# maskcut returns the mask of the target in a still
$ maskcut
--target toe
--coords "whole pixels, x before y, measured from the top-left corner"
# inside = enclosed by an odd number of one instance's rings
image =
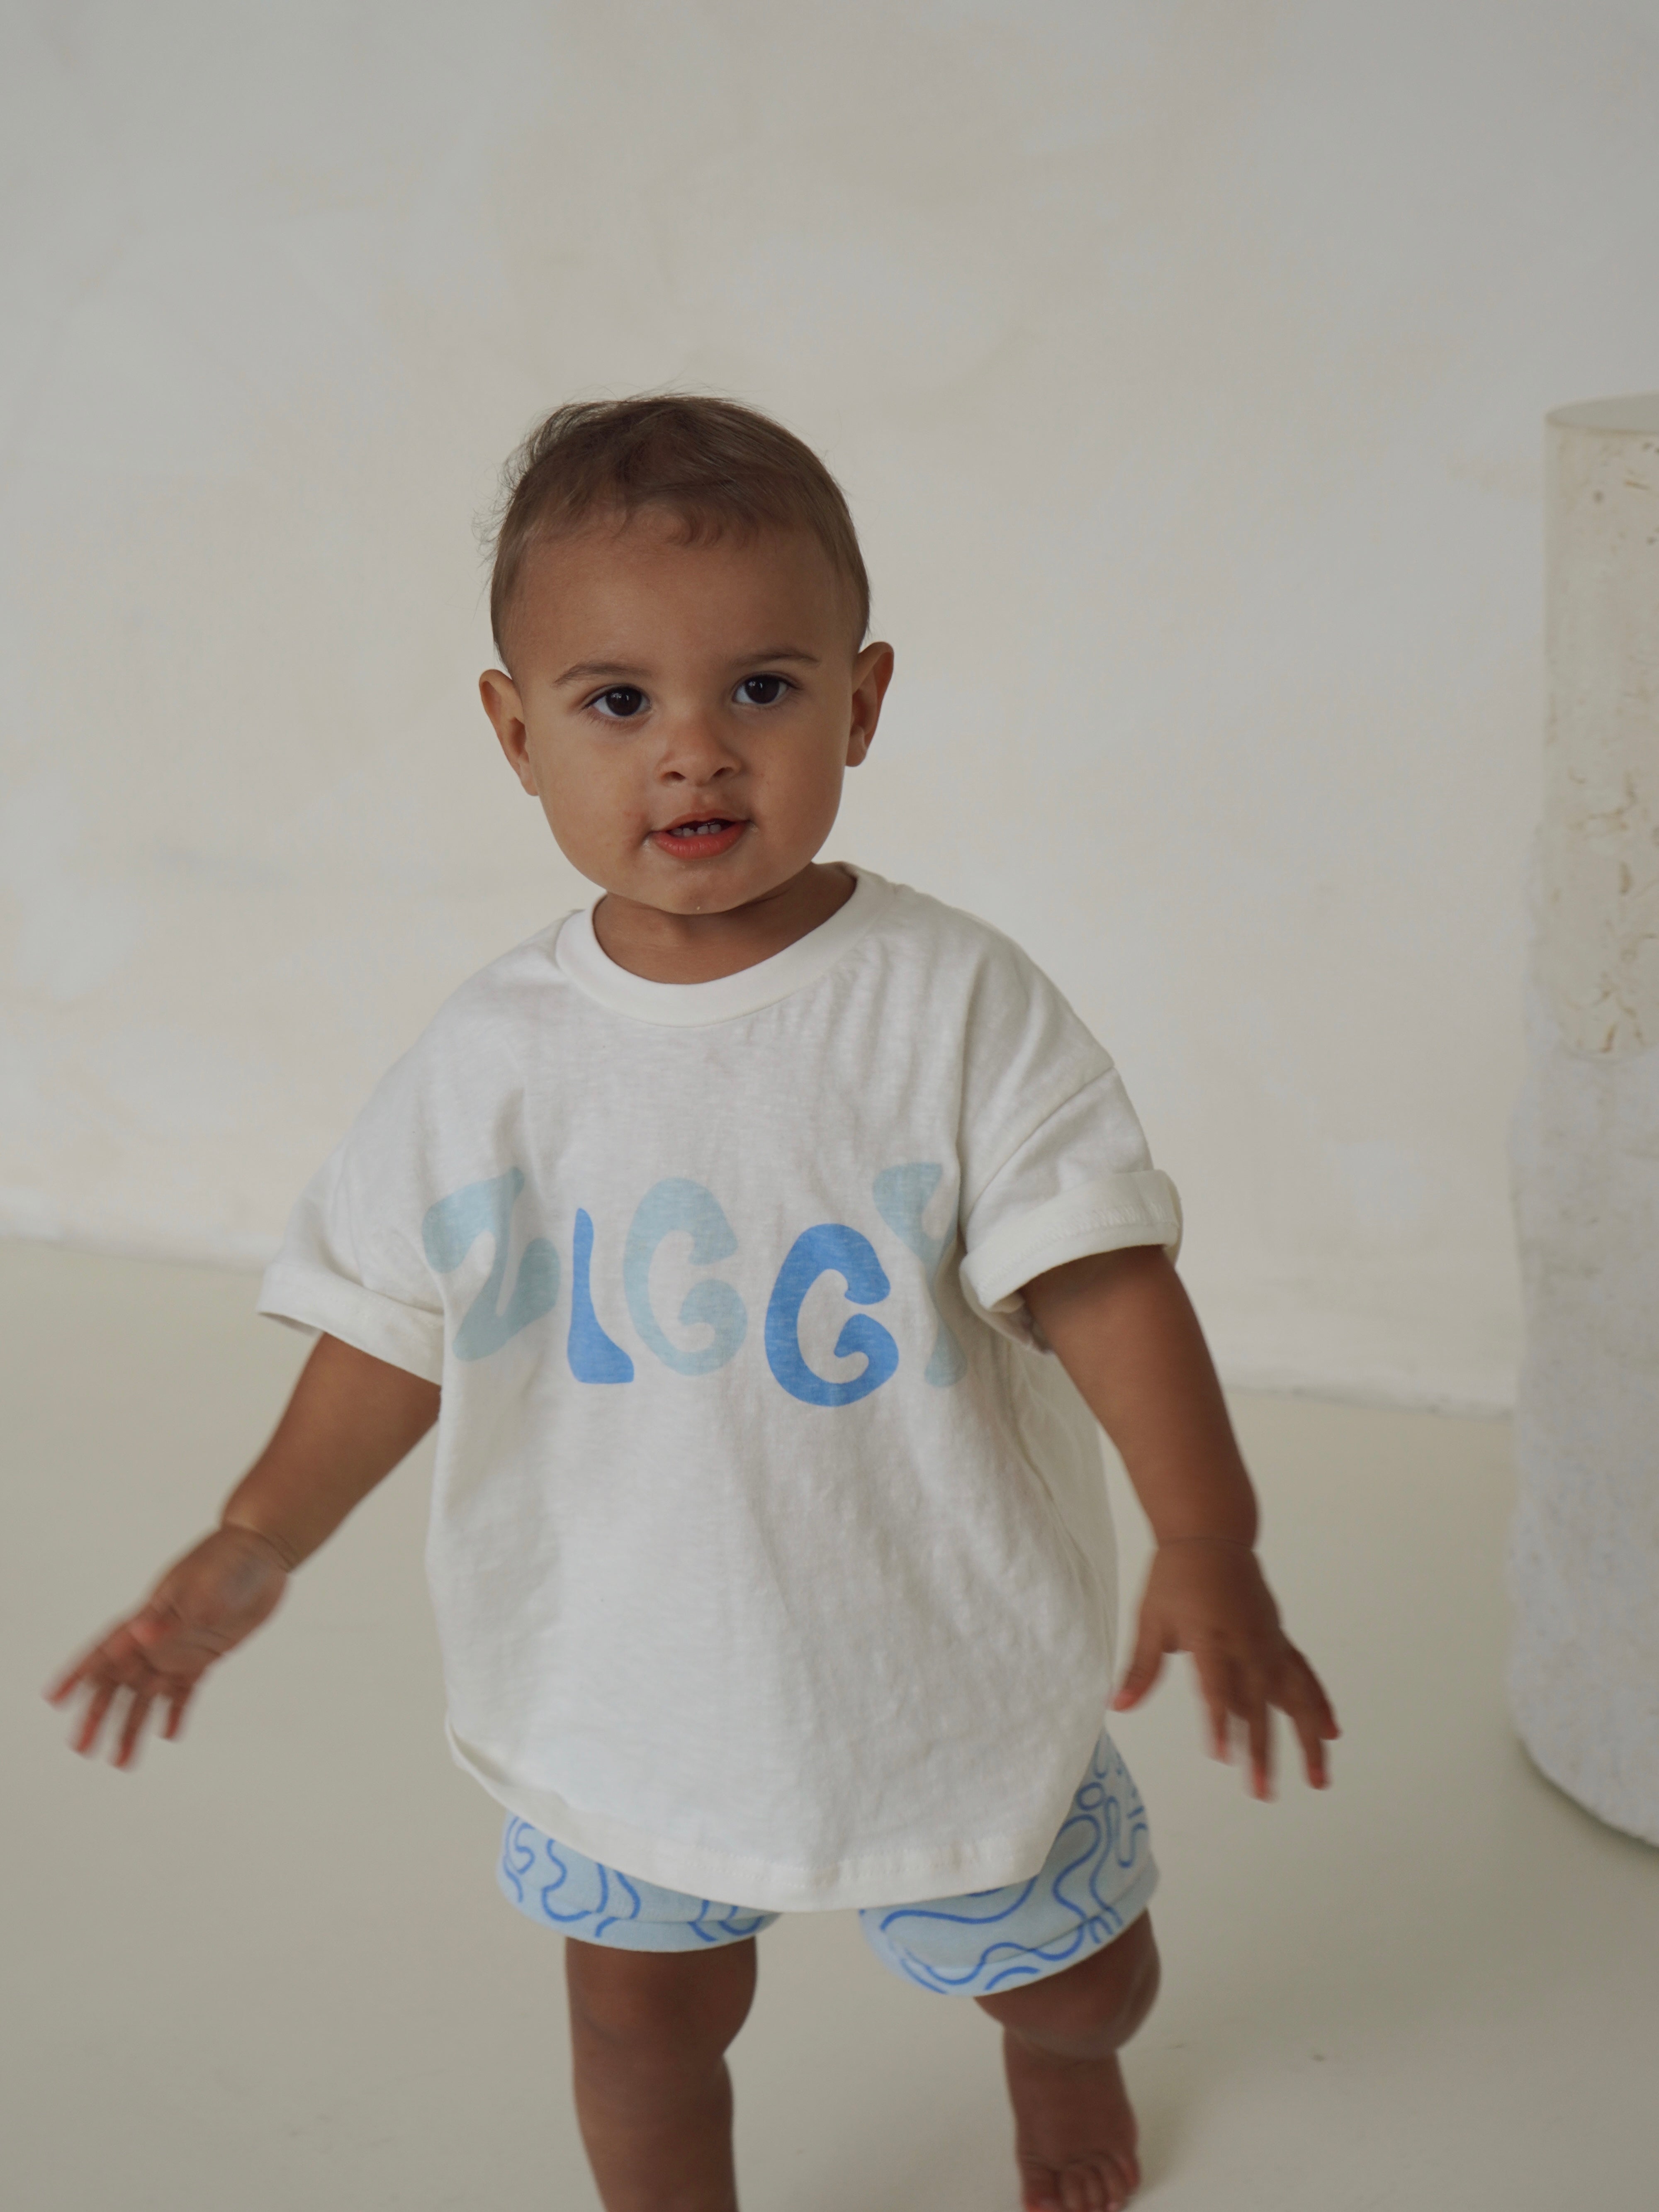
[[[1061,2177],[1051,2168],[1022,2163],[1021,2212],[1068,2212],[1061,2194]]]
[[[1133,2161],[1125,2162],[1105,2155],[1099,2160],[1058,2169],[1028,2165],[1022,2172],[1022,2212],[1126,2212],[1140,2179]]]

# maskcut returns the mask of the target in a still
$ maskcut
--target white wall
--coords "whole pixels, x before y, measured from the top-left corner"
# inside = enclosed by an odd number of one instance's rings
[[[1592,0],[953,0],[781,8],[766,0],[563,4],[36,4],[4,18],[0,709],[9,759],[0,848],[0,1224],[21,1234],[255,1260],[370,1083],[454,981],[583,894],[497,758],[471,687],[489,653],[472,518],[527,422],[556,399],[671,382],[740,393],[778,412],[823,449],[850,491],[899,672],[878,754],[855,781],[837,848],[990,916],[1029,945],[1112,1046],[1190,1212],[1187,1273],[1235,1377],[1489,1405],[1508,1396],[1517,1326],[1502,1139],[1520,1064],[1521,885],[1538,783],[1540,414],[1557,402],[1659,382],[1659,8]]]

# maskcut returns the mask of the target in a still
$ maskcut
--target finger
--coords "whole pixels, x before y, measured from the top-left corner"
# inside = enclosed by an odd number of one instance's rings
[[[1324,1743],[1316,1727],[1303,1714],[1293,1711],[1291,1717],[1301,1746],[1308,1783],[1316,1790],[1328,1787],[1329,1773]]]
[[[80,1728],[73,1741],[75,1749],[82,1755],[88,1755],[92,1751],[117,1692],[118,1685],[105,1681],[97,1686],[83,1716]]]
[[[1266,1678],[1255,1673],[1241,1671],[1237,1686],[1247,1735],[1251,1791],[1260,1801],[1266,1802],[1272,1797],[1272,1735]]]
[[[194,1686],[190,1685],[169,1696],[167,1715],[161,1732],[164,1741],[176,1741],[181,1734],[185,1718],[192,1697]]]
[[[1317,1790],[1328,1786],[1328,1769],[1325,1744],[1329,1734],[1330,1708],[1311,1672],[1302,1662],[1288,1668],[1277,1700],[1290,1718],[1300,1742],[1309,1783]]]
[[[76,1688],[86,1678],[94,1654],[88,1653],[74,1662],[46,1687],[44,1693],[48,1702],[56,1706],[63,1705],[71,1695]]]
[[[1156,1685],[1163,1668],[1164,1651],[1161,1637],[1143,1616],[1139,1627],[1136,1648],[1131,1663],[1112,1701],[1113,1711],[1126,1711],[1139,1704]]]
[[[153,1693],[136,1691],[131,1693],[125,1719],[117,1747],[112,1756],[112,1763],[118,1768],[125,1768],[131,1765],[137,1753],[147,1717],[154,1702]]]
[[[1316,1705],[1318,1733],[1327,1741],[1336,1741],[1342,1733],[1330,1700],[1318,1676],[1304,1654],[1293,1645],[1286,1644],[1289,1660],[1310,1692]]]
[[[85,1650],[50,1686],[46,1693],[50,1702],[59,1705],[69,1698],[80,1684],[100,1679],[106,1671],[111,1649],[118,1632],[112,1632]]]
[[[1328,1742],[1340,1738],[1342,1731],[1333,1705],[1321,1682],[1308,1662],[1298,1656],[1298,1664],[1317,1699],[1319,1717],[1319,1733]]]
[[[86,1648],[78,1659],[73,1659],[46,1692],[53,1705],[62,1705],[81,1681],[96,1681],[106,1674],[109,1666],[133,1650],[133,1642],[128,1635],[128,1621],[123,1621]]]
[[[1193,1653],[1199,1678],[1200,1692],[1208,1717],[1211,1756],[1224,1763],[1231,1763],[1231,1747],[1230,1727],[1230,1686],[1227,1669],[1213,1654]]]

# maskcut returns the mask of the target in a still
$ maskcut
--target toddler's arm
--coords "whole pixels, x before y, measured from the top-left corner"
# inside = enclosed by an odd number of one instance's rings
[[[407,1454],[436,1421],[441,1395],[437,1386],[324,1334],[313,1350],[270,1443],[227,1501],[219,1527],[166,1571],[144,1604],[111,1629],[52,1686],[46,1695],[60,1705],[83,1686],[91,1694],[73,1742],[82,1753],[92,1753],[106,1723],[112,1721],[115,1765],[131,1765],[153,1705],[167,1706],[163,1735],[176,1737],[196,1686],[209,1667],[250,1635],[276,1607],[289,1571],[319,1547],[352,1510]]]
[[[1165,1652],[1184,1649],[1193,1656],[1218,1757],[1230,1756],[1230,1730],[1236,1719],[1246,1733],[1252,1786],[1258,1797],[1271,1795],[1271,1708],[1283,1709],[1297,1731],[1310,1784],[1323,1788],[1327,1779],[1326,1743],[1340,1733],[1329,1701],[1309,1663],[1283,1634],[1277,1607],[1256,1560],[1257,1505],[1196,1317],[1169,1258],[1155,1246],[1094,1255],[1058,1267],[1025,1285],[1024,1297],[1040,1329],[1118,1449],[1158,1541],[1141,1601],[1133,1656],[1114,1703],[1119,1711],[1139,1704],[1159,1677]]]

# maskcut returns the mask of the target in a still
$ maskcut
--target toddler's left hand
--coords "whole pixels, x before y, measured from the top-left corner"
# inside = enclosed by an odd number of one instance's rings
[[[1272,1796],[1272,1707],[1285,1712],[1300,1740],[1309,1781],[1315,1789],[1328,1786],[1325,1744],[1340,1734],[1330,1702],[1309,1662],[1283,1633],[1278,1608],[1253,1550],[1242,1542],[1198,1537],[1160,1545],[1153,1558],[1142,1595],[1133,1657],[1112,1705],[1120,1711],[1139,1705],[1159,1679],[1165,1653],[1184,1650],[1193,1656],[1210,1723],[1213,1756],[1230,1760],[1234,1723],[1245,1735],[1252,1792],[1261,1800]]]

